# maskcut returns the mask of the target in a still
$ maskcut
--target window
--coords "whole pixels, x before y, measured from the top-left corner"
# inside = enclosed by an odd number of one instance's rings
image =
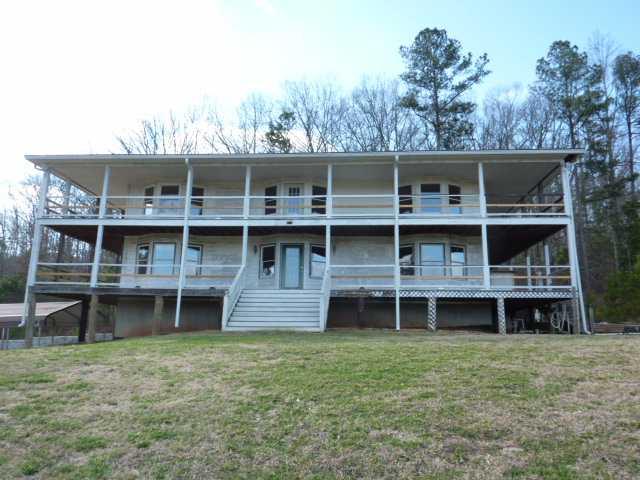
[[[264,198],[265,211],[265,215],[274,215],[277,211],[276,207],[277,203],[277,198]],[[277,186],[270,186],[265,188],[265,197],[277,197]]]
[[[204,199],[200,197],[204,196],[204,187],[192,187],[191,196],[191,203],[190,216],[198,216],[203,214]]]
[[[325,271],[326,263],[326,251],[325,246],[321,245],[311,245],[310,266],[310,277],[314,277],[319,278],[323,277]]]
[[[178,198],[179,194],[179,185],[164,185],[160,187],[159,213],[163,215],[177,215],[179,212],[180,199]]]
[[[153,186],[149,187],[146,187],[144,191],[144,215],[152,215],[153,213],[154,191],[154,187]]]
[[[275,274],[275,252],[276,248],[275,245],[265,245],[261,247],[261,263],[260,278],[272,278]]]
[[[466,275],[465,267],[466,261],[465,248],[461,246],[452,245],[450,249],[451,263],[451,276],[456,277],[462,277]]]
[[[411,276],[415,274],[414,267],[414,249],[413,245],[401,245],[399,248],[399,252],[400,274],[404,276]]]
[[[448,213],[453,214],[461,214],[461,187],[458,185],[448,185],[449,203],[450,207],[448,209]]]
[[[421,213],[429,213],[427,214],[441,213],[441,209],[440,184],[421,184]]]
[[[201,274],[201,269],[199,268],[202,262],[202,246],[189,244],[187,249],[187,253],[185,261],[185,275],[192,276],[196,276]]]
[[[174,243],[153,243],[153,274],[158,275],[174,275],[175,244]]]
[[[150,250],[148,244],[142,244],[137,246],[136,265],[136,270],[137,274],[148,274],[149,254]]]
[[[313,185],[312,188],[312,214],[317,214],[324,215],[326,212],[326,203],[327,199],[326,197],[327,191],[327,187]]]
[[[399,205],[399,214],[408,213],[412,213],[413,211],[412,205],[413,201],[412,196],[412,185],[407,185],[398,187]]]
[[[421,268],[421,275],[425,276],[442,277],[444,276],[445,253],[443,244],[420,244]]]

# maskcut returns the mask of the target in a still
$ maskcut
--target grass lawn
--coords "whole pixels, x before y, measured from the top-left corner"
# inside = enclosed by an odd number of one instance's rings
[[[640,338],[612,336],[588,337],[550,336],[433,335],[418,333],[365,332],[230,334],[207,332],[88,345],[0,352],[0,477],[73,478],[381,478],[580,478],[640,478]]]

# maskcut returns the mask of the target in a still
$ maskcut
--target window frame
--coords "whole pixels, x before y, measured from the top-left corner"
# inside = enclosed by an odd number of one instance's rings
[[[315,184],[311,184],[311,192],[312,196],[311,201],[311,215],[326,215],[327,211],[327,193],[328,191],[326,186]],[[321,189],[325,192],[316,194],[314,191],[316,189]]]
[[[192,197],[194,196],[194,189],[200,189],[202,193],[201,195],[195,195],[197,197],[206,196],[206,191],[205,186],[193,185],[191,189],[191,193],[189,215],[192,216],[202,216],[204,212],[204,198],[199,198],[195,199],[196,204],[194,204],[194,200]],[[194,214],[194,209],[197,209],[198,213]]]
[[[179,208],[180,198],[174,198],[176,197],[181,197],[182,187],[180,184],[172,183],[162,183],[157,185],[158,189],[158,193],[157,197],[158,201],[157,210],[159,215],[175,216],[179,216]],[[162,190],[166,187],[177,187],[177,194],[163,195]],[[167,203],[163,205],[163,197],[170,197],[164,200],[172,203]],[[162,212],[163,209],[170,211],[167,213]]]
[[[264,215],[277,215],[278,209],[278,205],[277,198],[270,199],[265,197],[278,197],[279,187],[277,184],[265,186],[264,189]],[[273,189],[274,193],[272,194],[268,193],[269,189]]]
[[[143,242],[136,244],[135,265],[134,269],[136,275],[148,275],[150,270],[150,262],[152,255],[152,242]],[[139,252],[142,247],[147,247],[147,254],[146,263],[143,264],[139,262]]]
[[[154,215],[155,193],[156,185],[154,184],[152,185],[148,185],[144,187],[143,192],[144,196],[143,201],[143,216],[150,216]],[[149,196],[147,191],[150,189],[152,194]]]
[[[277,247],[276,243],[269,243],[260,245],[259,272],[259,279],[276,279],[277,270],[276,272],[277,265]],[[273,273],[270,275],[264,275],[264,250],[267,248],[273,248]]]
[[[316,278],[316,279],[324,277],[324,272],[326,269],[326,245],[322,244],[310,244],[309,255],[309,278]],[[323,274],[321,275],[313,275],[313,264],[315,263],[317,264],[321,262],[314,262],[313,257],[313,248],[322,248],[324,251],[324,262],[321,263],[324,265]]]
[[[447,209],[449,214],[462,214],[462,186],[458,184],[447,184],[448,198],[448,205]],[[451,192],[452,187],[457,188],[459,192],[455,193]],[[452,205],[457,205],[453,208]]]
[[[466,245],[456,244],[451,244],[449,247],[449,256],[450,270],[449,274],[451,277],[456,276],[467,277],[467,249]],[[462,250],[464,261],[462,262],[454,262],[453,257],[453,248],[458,248]],[[460,268],[462,273],[461,275],[454,275],[453,272],[454,268]]]
[[[420,182],[419,186],[420,196],[420,214],[442,214],[442,183],[424,183]],[[436,191],[430,192],[423,192],[423,186],[437,186],[438,188],[437,193]],[[426,200],[433,200],[437,200],[437,205],[435,202],[431,205],[423,203]]]
[[[202,275],[202,264],[204,249],[204,245],[196,243],[188,243],[187,248],[187,256],[189,249],[196,248],[198,249],[199,253],[198,261],[194,269],[195,273],[191,275],[196,277]],[[188,256],[185,260],[185,267],[189,266],[188,260]],[[185,272],[185,276],[189,274]]]
[[[399,214],[413,214],[413,184],[399,185],[397,190],[398,200],[398,206]],[[409,188],[409,193],[401,193],[401,189],[406,189]]]
[[[446,277],[446,271],[447,251],[445,242],[420,242],[420,269],[421,275],[424,275],[423,269],[427,268],[440,269],[441,275],[433,275],[435,276]],[[442,264],[425,264],[425,260],[423,258],[422,248],[427,245],[438,245],[442,247]]]
[[[416,276],[415,257],[415,245],[412,243],[409,244],[400,244],[398,254],[400,270],[400,276]],[[410,267],[406,265],[403,268],[403,264],[401,262],[402,254],[401,256],[400,251],[404,248],[411,248],[411,265]]]
[[[176,276],[175,269],[177,250],[177,243],[174,241],[157,241],[152,242],[153,248],[152,250],[153,254],[152,256],[153,260],[151,264],[152,265],[151,270],[152,274],[155,275],[155,271],[158,267],[156,265],[156,253],[155,251],[156,245],[172,245],[174,250],[173,258],[171,264],[171,272],[170,276]]]

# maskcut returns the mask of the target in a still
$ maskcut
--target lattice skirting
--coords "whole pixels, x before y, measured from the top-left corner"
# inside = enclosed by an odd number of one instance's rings
[[[437,327],[437,305],[436,298],[430,296],[428,300],[427,315],[427,326],[430,331],[436,331]]]
[[[473,290],[469,289],[447,290],[419,290],[400,290],[400,298],[462,298],[477,299],[490,298],[495,299],[499,298],[530,299],[575,299],[576,295],[574,290],[547,290],[543,291],[507,290]],[[346,297],[361,296],[377,298],[391,297],[395,297],[395,290],[383,289],[385,290],[355,290],[351,291],[341,290],[334,290],[331,295],[334,297]]]

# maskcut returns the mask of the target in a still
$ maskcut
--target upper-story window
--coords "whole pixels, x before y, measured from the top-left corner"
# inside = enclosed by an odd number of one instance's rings
[[[312,187],[312,199],[311,203],[312,207],[311,212],[313,214],[317,214],[322,215],[326,214],[327,188],[322,186],[314,185]]]
[[[399,206],[399,214],[409,213],[413,213],[413,207],[412,186],[410,185],[398,186]]]
[[[438,183],[420,184],[421,200],[421,213],[429,213],[427,214],[441,213],[441,207],[440,184]]]
[[[264,204],[264,215],[275,215],[277,212],[277,199],[272,197],[276,197],[278,190],[277,186],[269,186],[265,188],[264,197],[265,195]]]
[[[144,215],[152,215],[153,211],[154,195],[155,189],[152,185],[144,189]]]
[[[304,184],[294,183],[296,184],[285,184],[284,188],[286,197],[286,215],[292,216],[299,215],[303,214],[303,199],[299,197],[303,195],[304,188]]]
[[[190,216],[199,216],[203,214],[204,198],[200,198],[204,196],[204,187],[192,187],[191,196],[191,203]]]
[[[162,185],[160,188],[160,195],[158,213],[162,215],[178,215],[180,206],[179,191],[179,185]]]
[[[462,198],[461,197],[461,188],[459,185],[449,184],[448,187],[448,195],[449,193],[448,202],[449,206],[448,213],[453,214],[461,214],[461,206],[460,208]]]

